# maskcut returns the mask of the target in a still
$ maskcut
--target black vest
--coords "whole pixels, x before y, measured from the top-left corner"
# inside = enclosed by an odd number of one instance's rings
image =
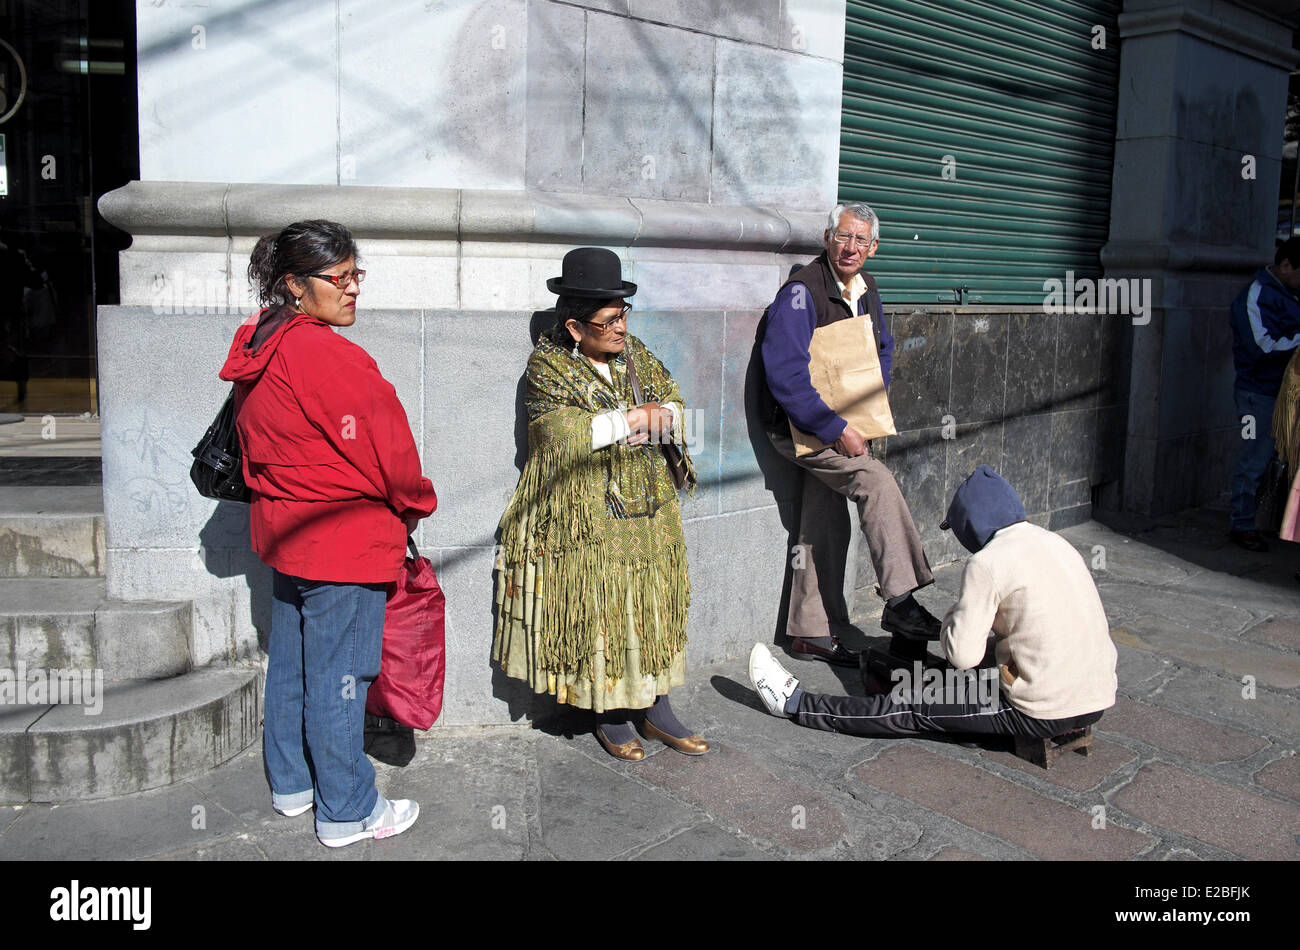
[[[824,251],[807,265],[791,274],[778,292],[793,283],[800,283],[808,288],[811,304],[817,317],[816,328],[856,316],[841,295],[826,252]],[[788,417],[768,387],[760,350],[758,362],[762,383],[760,390],[760,418],[765,427],[773,431],[788,432]],[[867,312],[871,319],[877,354],[881,349],[881,304],[875,280],[868,272],[860,271],[867,287],[863,298],[867,303]],[[759,321],[758,340],[760,347],[765,336],[770,310],[770,306]]]

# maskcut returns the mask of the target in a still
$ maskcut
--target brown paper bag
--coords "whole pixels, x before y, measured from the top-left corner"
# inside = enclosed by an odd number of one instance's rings
[[[862,315],[816,328],[810,346],[810,373],[812,384],[825,403],[866,439],[874,439],[896,434],[875,342],[867,316]],[[797,458],[826,448],[827,444],[790,424]]]

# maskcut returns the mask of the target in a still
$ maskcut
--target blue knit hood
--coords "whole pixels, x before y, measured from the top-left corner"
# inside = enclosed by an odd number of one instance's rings
[[[981,464],[957,489],[942,527],[951,529],[963,546],[972,553],[976,553],[986,545],[996,531],[1009,525],[1028,520],[1023,504],[1010,484],[987,464]]]

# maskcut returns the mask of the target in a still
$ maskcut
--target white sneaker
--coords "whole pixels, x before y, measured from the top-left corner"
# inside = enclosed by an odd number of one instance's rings
[[[789,718],[785,710],[786,703],[799,685],[799,681],[780,664],[763,644],[755,644],[749,658],[748,673],[751,684],[757,692],[767,711],[773,715]]]
[[[363,822],[363,830],[351,835],[337,838],[318,838],[325,846],[335,848],[344,846],[369,838],[380,839],[395,836],[405,831],[413,825],[419,815],[419,804],[411,800],[388,800],[384,810],[376,821],[367,827]]]
[[[292,818],[300,815],[312,809],[315,802],[308,802],[307,804],[287,809],[283,809],[273,806],[274,810],[282,816]]]

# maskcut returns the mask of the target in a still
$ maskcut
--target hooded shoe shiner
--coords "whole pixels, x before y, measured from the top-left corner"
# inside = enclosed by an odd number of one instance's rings
[[[905,736],[935,733],[995,734],[1045,739],[1092,724],[1115,702],[1117,656],[1099,594],[1083,559],[1066,540],[1027,521],[1025,508],[1011,485],[990,467],[983,464],[957,489],[944,524],[972,554],[963,571],[959,598],[944,618],[940,642],[951,671],[897,670],[894,687],[887,695],[847,696],[808,693],[759,643],[750,654],[749,677],[767,710],[810,727],[865,736]],[[990,630],[996,638],[997,669],[973,671],[985,657]]]

